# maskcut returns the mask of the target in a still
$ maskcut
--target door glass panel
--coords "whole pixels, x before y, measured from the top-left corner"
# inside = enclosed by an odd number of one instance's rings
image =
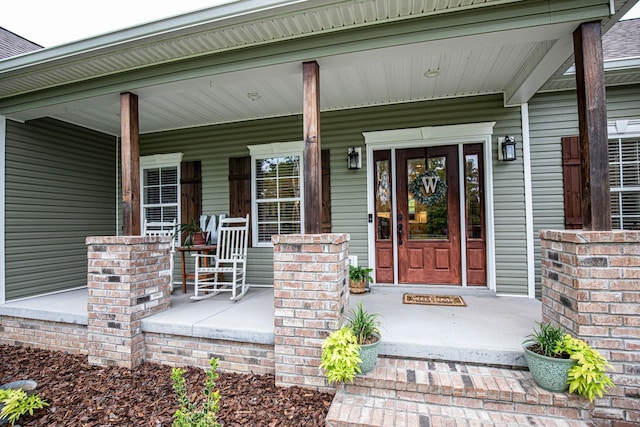
[[[482,239],[482,213],[481,206],[482,206],[479,169],[479,159],[478,154],[467,154],[465,157],[465,191],[466,209],[467,231],[467,237],[471,238]]]
[[[430,204],[422,203],[414,198],[413,194],[409,190],[408,195],[409,230],[408,237],[409,240],[437,240],[448,239],[448,203],[447,190],[445,189],[441,198],[437,201]],[[436,172],[439,180],[446,184],[446,156],[428,157],[426,166],[428,170]],[[420,158],[407,160],[407,172],[408,182],[412,183],[421,173],[425,171],[425,160]],[[422,181],[421,190],[422,193],[427,199],[433,196],[439,187],[436,180],[429,180],[427,179]]]
[[[390,160],[382,160],[376,162],[376,201],[377,223],[377,240],[390,240],[391,236],[390,222],[391,212],[391,208],[390,173]]]

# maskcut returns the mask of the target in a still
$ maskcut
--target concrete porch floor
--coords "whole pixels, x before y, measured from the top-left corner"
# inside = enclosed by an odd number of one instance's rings
[[[521,343],[541,318],[541,303],[534,299],[497,296],[489,290],[468,288],[411,286],[407,287],[374,287],[370,293],[350,296],[350,307],[356,307],[361,300],[366,310],[381,314],[382,326],[381,354],[386,356],[468,362],[486,365],[525,366]],[[143,331],[268,344],[273,344],[273,288],[252,288],[241,301],[230,302],[226,293],[198,302],[189,300],[190,293],[184,294],[177,288],[172,297],[172,308],[142,321]],[[0,305],[0,315],[82,324],[87,324],[86,300],[87,294],[86,288],[11,302]],[[402,293],[461,295],[466,303],[467,307],[452,307],[402,304]]]

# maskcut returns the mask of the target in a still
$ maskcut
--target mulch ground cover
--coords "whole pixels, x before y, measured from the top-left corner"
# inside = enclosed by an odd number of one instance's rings
[[[0,347],[0,384],[29,379],[38,382],[36,392],[51,405],[29,417],[19,419],[20,426],[63,426],[86,427],[136,426],[167,427],[172,426],[172,414],[179,408],[170,378],[171,367],[146,362],[132,370],[112,367],[105,368],[88,365],[86,356],[4,345]],[[288,388],[276,387],[273,375],[236,374],[219,372],[220,376],[216,382],[216,387],[221,393],[219,420],[225,427],[238,426],[323,426],[333,395],[295,387]],[[201,396],[206,377],[204,369],[185,367],[188,393]]]

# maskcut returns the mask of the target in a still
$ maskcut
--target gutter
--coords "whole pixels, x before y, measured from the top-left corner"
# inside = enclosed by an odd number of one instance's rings
[[[0,61],[0,73],[5,73],[43,64],[52,65],[67,58],[98,51],[104,51],[115,50],[143,40],[149,41],[178,36],[182,33],[192,33],[199,27],[209,27],[215,24],[221,27],[249,21],[272,15],[281,15],[305,8],[341,2],[334,0],[240,0],[226,4],[154,21],[88,38],[7,58]]]

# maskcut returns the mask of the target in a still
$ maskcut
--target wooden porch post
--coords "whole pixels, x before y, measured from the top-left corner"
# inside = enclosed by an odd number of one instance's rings
[[[305,234],[322,234],[322,180],[320,126],[320,100],[319,77],[319,66],[316,61],[303,63],[303,113],[304,147],[303,159],[304,165],[304,194]]]
[[[128,236],[141,235],[140,212],[140,192],[139,177],[140,173],[139,164],[140,151],[139,146],[139,132],[138,99],[137,95],[127,92],[121,94],[121,159],[122,181],[123,213],[123,235]]]
[[[574,45],[579,123],[580,145],[582,156],[582,204],[583,224],[584,230],[597,231],[607,231],[612,230],[608,156],[607,123],[603,58],[600,22],[582,23],[574,32]]]

